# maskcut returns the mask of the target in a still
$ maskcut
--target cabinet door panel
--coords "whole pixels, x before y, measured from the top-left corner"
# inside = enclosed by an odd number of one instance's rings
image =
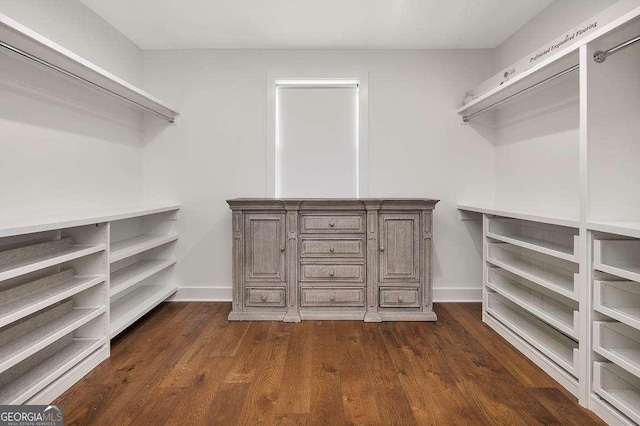
[[[381,213],[380,218],[380,240],[379,244],[380,262],[380,282],[385,283],[420,283],[420,214],[411,214]]]
[[[246,247],[245,282],[285,282],[285,214],[246,214],[245,219],[245,237]]]

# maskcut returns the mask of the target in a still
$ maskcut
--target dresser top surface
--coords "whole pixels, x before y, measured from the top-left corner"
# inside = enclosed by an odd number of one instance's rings
[[[237,198],[226,201],[232,209],[284,208],[298,208],[302,209],[307,208],[334,209],[352,208],[397,208],[434,209],[439,200],[435,199],[419,198]]]

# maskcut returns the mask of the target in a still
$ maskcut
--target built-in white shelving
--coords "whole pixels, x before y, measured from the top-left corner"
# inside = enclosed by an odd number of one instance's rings
[[[500,296],[489,293],[485,309],[488,313],[505,325],[513,332],[522,338],[552,361],[574,376],[577,376],[577,369],[579,361],[579,350],[578,343],[549,326],[542,321],[506,301]]]
[[[4,49],[15,52],[40,64],[44,65],[49,69],[58,71],[66,76],[82,82],[92,88],[98,89],[130,104],[152,113],[172,122],[178,114],[177,110],[158,99],[127,82],[101,68],[91,62],[4,15],[0,13],[0,40],[2,40]]]
[[[176,259],[155,259],[153,260],[141,260],[127,267],[121,269],[111,274],[111,297],[114,298],[121,294],[131,287],[175,264]]]
[[[563,333],[573,338],[578,339],[578,306],[577,302],[559,295],[553,296],[553,292],[537,286],[533,283],[529,283],[525,280],[500,268],[488,268],[488,274],[487,287],[526,311],[552,326]]]
[[[41,391],[74,366],[93,354],[109,341],[105,338],[89,338],[87,339],[78,339],[64,348],[15,379],[0,388],[0,404],[6,404],[10,405],[28,403],[29,399]]]
[[[177,285],[173,284],[167,285],[142,285],[130,293],[125,297],[118,299],[111,304],[111,338],[115,337],[128,327],[134,323],[152,309],[172,295],[177,289]]]
[[[594,240],[594,269],[640,283],[640,240]]]
[[[593,329],[593,349],[599,354],[605,357],[635,376],[640,378],[640,330],[618,322],[600,321],[595,321]]]
[[[566,297],[577,300],[576,290],[577,273],[578,265],[559,260],[555,264],[550,263],[553,259],[535,252],[505,243],[499,243],[487,242],[487,260],[490,264],[494,265],[539,285],[554,291]]]
[[[68,238],[62,240],[43,243],[33,245],[33,250],[36,254],[31,256],[27,253],[23,256],[16,256],[16,261],[9,261],[0,266],[0,281],[8,280],[23,275],[67,262],[105,250],[105,244],[88,245],[82,244],[74,245],[72,239]],[[45,254],[37,254],[42,250],[44,245]],[[51,249],[47,250],[46,246],[51,246]]]
[[[606,281],[594,280],[594,298],[593,305],[595,310],[625,324],[635,328],[640,329],[640,284],[635,282],[627,281]]]
[[[110,261],[113,263],[160,246],[177,240],[178,238],[177,234],[172,234],[168,235],[139,235],[126,240],[121,241],[111,244],[111,252]]]
[[[178,238],[176,231],[177,208],[165,211],[135,216],[111,222],[111,235],[110,258],[111,265],[110,284],[110,338],[116,336],[174,293],[178,289],[173,274],[173,269],[176,262],[174,257],[175,243]]]
[[[580,224],[579,217],[551,211],[519,208],[514,208],[506,206],[498,206],[469,204],[459,204],[457,207],[460,212],[469,212],[521,220],[568,227],[578,228]],[[461,218],[465,221],[465,216]]]
[[[66,276],[62,273],[57,275],[61,277],[53,285],[39,289],[16,298],[10,298],[0,291],[0,328],[5,326],[81,292],[98,284],[103,283],[106,279],[104,275],[92,276]]]
[[[21,361],[36,353],[50,344],[79,328],[93,319],[105,312],[106,308],[104,306],[99,308],[77,308],[39,328],[7,344],[0,347],[0,373],[12,367]]]
[[[45,394],[54,399],[63,390],[61,383],[80,378],[109,355],[108,332],[108,304],[107,286],[109,262],[107,258],[108,226],[103,223],[12,236],[0,238],[0,375],[0,404],[21,404]]]
[[[612,363],[606,362],[594,362],[593,379],[593,387],[595,392],[602,398],[637,424],[640,423],[640,379]]]

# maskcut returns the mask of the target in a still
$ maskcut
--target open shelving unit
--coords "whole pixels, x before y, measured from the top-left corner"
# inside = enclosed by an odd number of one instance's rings
[[[535,65],[457,110],[463,121],[496,145],[496,182],[492,198],[458,205],[461,220],[483,220],[483,320],[577,397],[581,405],[588,407],[611,425],[640,425],[640,196],[640,146],[637,135],[637,113],[640,109],[640,7],[628,5],[627,12]],[[560,350],[557,341],[543,336],[560,334],[574,351]]]
[[[176,291],[177,286],[171,270],[176,261],[172,256],[177,237],[175,223],[179,206],[171,204],[106,209],[100,212],[73,212],[55,217],[0,219],[0,404],[48,404],[109,356],[111,337],[123,330]],[[139,244],[129,244],[135,237]],[[112,326],[118,330],[113,335]]]
[[[580,391],[579,381],[584,365],[584,327],[580,321],[584,312],[583,294],[581,290],[580,241],[579,223],[567,218],[482,207],[465,206],[458,206],[463,220],[482,220],[483,238],[483,321],[512,344],[577,397]]]
[[[106,224],[96,224],[0,238],[0,352],[0,404],[35,403],[52,400],[65,388],[83,376],[109,355],[108,328],[107,287],[108,262],[107,258],[108,228]]]
[[[174,293],[178,287],[173,275],[175,243],[178,238],[176,231],[177,209],[122,219],[111,223],[110,260],[111,264],[110,287],[111,313],[110,338],[116,336]]]

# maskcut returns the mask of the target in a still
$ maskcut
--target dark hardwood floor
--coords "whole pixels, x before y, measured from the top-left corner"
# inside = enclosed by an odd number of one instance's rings
[[[66,424],[126,425],[271,424],[309,425],[374,424],[423,425],[541,424],[580,425],[602,424],[595,415],[580,407],[574,398],[537,367],[481,322],[481,304],[436,304],[437,323],[393,323],[371,324],[360,322],[311,321],[294,324],[271,322],[226,322],[230,303],[165,303],[112,342],[112,356],[57,400],[64,407]]]

